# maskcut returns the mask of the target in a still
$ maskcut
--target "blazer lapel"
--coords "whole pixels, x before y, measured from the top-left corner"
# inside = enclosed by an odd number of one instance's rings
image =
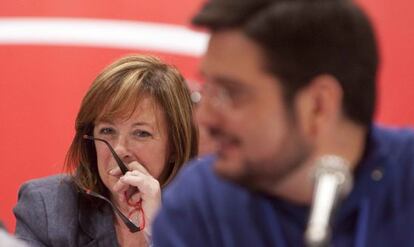
[[[99,207],[91,206],[91,201],[82,194],[79,194],[79,213],[78,217],[79,221],[80,229],[78,237],[78,246],[118,246],[118,243],[114,226],[113,217],[113,213],[109,205],[104,204]]]

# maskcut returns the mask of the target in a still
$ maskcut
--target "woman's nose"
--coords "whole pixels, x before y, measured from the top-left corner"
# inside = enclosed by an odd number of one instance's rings
[[[116,141],[115,145],[114,146],[114,150],[124,163],[127,164],[133,161],[132,151],[131,151],[128,139],[122,136],[119,136]]]

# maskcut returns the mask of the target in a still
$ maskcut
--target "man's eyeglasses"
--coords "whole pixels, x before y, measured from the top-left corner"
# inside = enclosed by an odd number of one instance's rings
[[[224,112],[235,110],[245,99],[247,95],[242,89],[230,89],[223,86],[212,84],[214,83],[205,83],[200,91],[194,91],[191,95],[191,101],[197,105],[202,103],[203,104],[208,104],[209,106],[221,111],[226,111]]]

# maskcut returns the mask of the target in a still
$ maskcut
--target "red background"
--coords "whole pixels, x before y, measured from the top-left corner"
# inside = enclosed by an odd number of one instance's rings
[[[177,65],[189,80],[196,79],[198,58],[194,57],[145,51],[83,47],[35,45],[0,45],[0,134],[1,138],[0,159],[0,218],[6,225],[9,230],[13,231],[15,223],[12,211],[17,199],[17,191],[21,183],[29,179],[61,172],[65,154],[74,132],[74,121],[81,99],[98,72],[115,59],[123,55],[142,52],[156,54],[168,62]],[[382,60],[380,73],[377,121],[394,125],[411,125],[414,121],[414,110],[411,105],[414,88],[411,83],[414,79],[414,71],[410,68],[413,63],[414,19],[412,12],[414,4],[406,0],[359,0],[372,18],[376,27],[380,44]],[[155,0],[151,1],[137,0],[91,0],[87,1],[77,0],[44,0],[42,1],[1,1],[0,6],[0,17],[71,17],[132,20],[177,24],[188,26],[189,19],[201,4],[202,0]]]

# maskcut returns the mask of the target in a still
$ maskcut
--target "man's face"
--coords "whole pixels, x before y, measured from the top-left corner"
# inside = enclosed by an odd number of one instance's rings
[[[218,159],[215,165],[216,172],[222,176],[255,189],[260,189],[275,183],[289,176],[309,156],[310,148],[307,144],[295,117],[294,105],[289,109],[284,100],[281,86],[277,78],[265,71],[264,66],[265,61],[258,46],[237,30],[216,32],[212,34],[207,53],[202,61],[201,70],[206,80],[203,92],[203,97],[199,107],[198,115],[200,122],[209,132],[218,144],[217,151]]]

